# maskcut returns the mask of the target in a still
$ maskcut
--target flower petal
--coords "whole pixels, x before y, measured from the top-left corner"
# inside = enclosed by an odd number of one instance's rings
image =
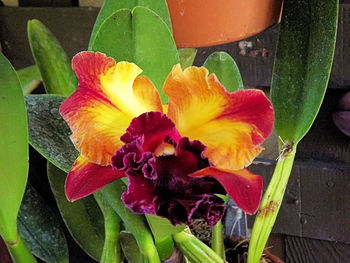
[[[149,79],[143,76],[136,77],[143,71],[133,63],[123,62],[115,63],[114,59],[106,57],[103,53],[86,52],[82,52],[73,57],[73,68],[76,73],[79,80],[79,84],[77,89],[61,106],[59,111],[69,125],[73,133],[71,138],[76,147],[81,153],[82,156],[91,162],[102,165],[110,165],[112,156],[123,144],[120,140],[120,136],[124,133],[130,122],[133,118],[147,111],[162,111],[162,107],[159,95],[157,91]]]
[[[119,170],[123,170],[129,179],[128,191],[123,194],[122,198],[126,206],[134,212],[139,213],[149,213],[167,218],[173,224],[191,224],[193,217],[203,217],[213,227],[224,214],[225,208],[223,200],[214,194],[219,193],[225,193],[224,188],[215,180],[211,178],[192,178],[187,175],[210,165],[208,159],[203,157],[203,153],[206,148],[200,141],[190,141],[187,137],[181,138],[171,120],[160,112],[148,112],[139,116],[132,121],[126,133],[122,136],[122,140],[126,144],[118,150],[112,160],[112,166]]]
[[[210,227],[214,227],[224,214],[225,210],[225,205],[224,201],[220,198],[216,196],[211,193],[210,195],[205,194],[201,195],[184,195],[180,197],[175,196],[171,199],[161,204],[159,210],[157,211],[157,215],[167,218],[173,225],[179,225],[183,224],[190,225],[193,223],[193,218],[197,218],[199,217],[204,219]],[[197,187],[200,187],[200,182]]]
[[[131,210],[136,213],[140,213],[155,214],[159,206],[157,200],[157,196],[154,191],[154,185],[152,181],[147,179],[141,174],[129,172],[129,183],[127,191],[123,193],[122,198],[125,205]]]
[[[67,177],[65,185],[65,190],[68,200],[73,201],[77,200],[89,195],[103,187],[109,183],[117,179],[125,176],[123,171],[119,171],[115,170],[110,166],[101,166],[90,162],[83,158],[84,157],[79,156],[74,163]]]
[[[240,208],[249,214],[254,214],[257,210],[259,206],[260,201],[262,192],[262,180],[261,176],[253,174],[249,170],[245,169],[240,170],[236,171],[231,171],[212,167],[208,167],[194,173],[190,174],[190,176],[195,177],[199,177],[208,176],[213,178],[219,181],[229,195],[235,202]]]
[[[164,114],[160,112],[147,112],[133,119],[126,131],[126,133],[120,139],[125,143],[129,143],[137,139],[142,138],[143,142],[142,147],[143,151],[154,152],[164,141],[167,137],[170,138],[176,142],[180,139],[180,135],[175,127],[174,123]]]
[[[238,170],[248,166],[257,155],[261,152],[263,148],[259,146],[271,133],[273,126],[274,115],[272,106],[270,102],[261,91],[255,90],[242,90],[230,93],[222,86],[214,74],[211,74],[208,78],[208,71],[204,68],[190,67],[182,71],[180,66],[176,65],[166,80],[163,90],[169,97],[168,115],[174,122],[181,135],[188,137],[192,140],[199,140],[208,147],[205,154],[215,166],[226,169]]]

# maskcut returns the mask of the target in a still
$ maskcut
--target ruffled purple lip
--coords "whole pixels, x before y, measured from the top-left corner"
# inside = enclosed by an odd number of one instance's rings
[[[216,180],[209,178],[194,178],[187,175],[209,166],[208,159],[203,157],[205,147],[200,141],[191,141],[186,137],[181,137],[170,119],[160,112],[149,112],[139,116],[132,121],[126,133],[121,138],[125,144],[115,155],[112,159],[112,166],[116,169],[124,171],[129,180],[128,190],[122,196],[122,200],[129,209],[136,213],[149,213],[167,218],[173,225],[184,224],[191,224],[193,218],[200,217],[206,220],[210,226],[215,225],[223,216],[225,209],[224,201],[214,194],[219,193],[224,194],[225,190]],[[155,154],[155,149],[164,144],[174,150],[173,154]]]

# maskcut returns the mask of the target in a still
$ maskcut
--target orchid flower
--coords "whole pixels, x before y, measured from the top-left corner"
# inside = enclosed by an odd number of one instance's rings
[[[113,181],[126,176],[129,180],[128,190],[122,195],[122,200],[128,208],[137,213],[147,213],[165,217],[173,224],[190,224],[193,217],[202,217],[212,226],[220,220],[225,210],[224,201],[216,195],[227,192],[237,205],[250,214],[256,213],[260,200],[262,189],[262,178],[245,169],[263,149],[260,145],[272,131],[274,116],[272,105],[262,92],[257,90],[241,90],[231,93],[225,90],[214,74],[209,75],[208,70],[203,67],[189,67],[183,71],[179,65],[175,65],[165,81],[163,90],[169,99],[168,105],[162,105],[158,91],[146,76],[139,76],[142,71],[137,65],[127,62],[116,62],[111,58],[99,52],[82,52],[73,57],[72,66],[79,80],[78,89],[60,106],[60,112],[72,130],[71,140],[80,153],[67,176],[66,183],[66,194],[68,199],[72,201],[82,198],[98,190]]]

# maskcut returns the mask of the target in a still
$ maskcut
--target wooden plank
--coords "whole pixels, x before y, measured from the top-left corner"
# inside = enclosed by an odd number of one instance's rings
[[[343,242],[349,242],[350,230],[349,220],[350,216],[350,165],[311,161],[305,162],[297,160],[293,168],[282,205],[272,233],[281,233],[296,236]],[[263,176],[264,188],[266,188],[273,172],[274,165],[264,165],[260,164],[250,166],[250,170]],[[253,217],[248,216],[248,223],[251,228],[253,222]]]
[[[350,86],[350,31],[349,33],[350,25],[350,5],[347,0],[348,4],[340,5],[339,12],[339,17],[337,41],[334,60],[331,76],[331,81],[335,83],[340,86]]]
[[[66,6],[64,7],[71,6],[77,6],[78,2],[75,0],[19,0],[19,6],[28,7],[44,7],[46,6],[59,7]]]
[[[314,239],[294,237],[292,236],[285,236],[285,247],[286,263],[317,263],[315,262],[324,263],[328,262],[337,263],[345,263],[349,262],[350,258],[350,244],[335,242],[323,241]]]
[[[82,50],[86,50],[94,22],[98,13],[98,9],[94,8],[20,8],[2,7],[0,10],[0,38],[4,54],[8,57],[16,69],[22,68],[34,64],[31,54],[27,37],[27,20],[37,18],[46,25],[53,33],[59,41],[70,58]]]
[[[79,6],[82,6],[80,7],[84,6],[97,7],[101,7],[104,1],[102,0],[79,0]]]
[[[302,229],[302,236],[326,240],[345,242],[350,242],[350,226],[349,222],[350,214],[350,166],[338,165],[332,163],[333,167],[321,161],[318,165],[314,164],[313,166],[305,165],[302,170],[303,175],[300,175],[301,183],[300,182],[301,204],[301,208],[300,221]]]
[[[333,122],[332,117],[332,113],[337,110],[337,104],[339,100],[346,92],[346,90],[328,90],[327,92],[319,113],[312,127],[308,133],[300,143],[298,147],[297,158],[298,160],[309,161],[315,160],[329,162],[334,162],[340,165],[343,163],[350,163],[350,138],[338,130],[338,129]]]
[[[285,240],[285,235],[279,234],[271,234],[268,240],[266,247],[270,252],[278,257],[283,260],[285,260],[285,243],[284,238]]]

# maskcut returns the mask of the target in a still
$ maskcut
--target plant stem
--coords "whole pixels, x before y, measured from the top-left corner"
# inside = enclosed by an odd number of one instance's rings
[[[289,178],[293,165],[296,149],[296,143],[288,153],[282,153],[282,154],[277,163],[272,177],[268,187],[263,197],[260,208],[255,220],[250,241],[248,255],[248,263],[257,263],[259,262],[265,246],[278,214]]]
[[[174,249],[174,245],[172,237],[172,235],[168,235],[161,238],[157,237],[157,239],[154,235],[155,245],[156,247],[160,258],[161,260],[165,260],[170,257]]]
[[[214,251],[224,260],[225,260],[225,249],[224,244],[223,225],[221,219],[212,229],[212,235],[211,246]]]
[[[16,240],[12,241],[5,241],[10,253],[14,263],[35,263],[37,262],[35,258],[31,253],[28,248],[27,248],[18,234],[17,235]]]
[[[189,260],[190,262],[195,263],[224,263],[224,260],[217,255],[214,251],[201,241],[191,234],[190,230],[187,227],[184,231],[177,233],[173,235],[174,239],[178,247],[182,252]]]
[[[226,260],[225,251],[224,241],[223,226],[221,219],[212,229],[212,235],[211,246],[214,251],[225,261]],[[220,196],[224,201],[226,206],[230,199],[229,195],[225,194],[227,195],[220,195]]]
[[[100,190],[103,196],[109,204],[120,217],[124,223],[126,227],[134,236],[139,247],[141,252],[149,262],[156,263],[160,262],[160,261],[153,239],[152,235],[150,231],[146,225],[142,216],[132,213],[124,204],[121,199],[121,195],[126,189],[126,187],[122,180],[116,180],[106,186]]]
[[[95,199],[100,207],[104,217],[105,233],[105,241],[100,262],[103,263],[118,263],[122,262],[121,249],[119,244],[120,222],[120,218],[113,209],[107,202],[104,198],[101,192],[96,192],[94,195]]]

